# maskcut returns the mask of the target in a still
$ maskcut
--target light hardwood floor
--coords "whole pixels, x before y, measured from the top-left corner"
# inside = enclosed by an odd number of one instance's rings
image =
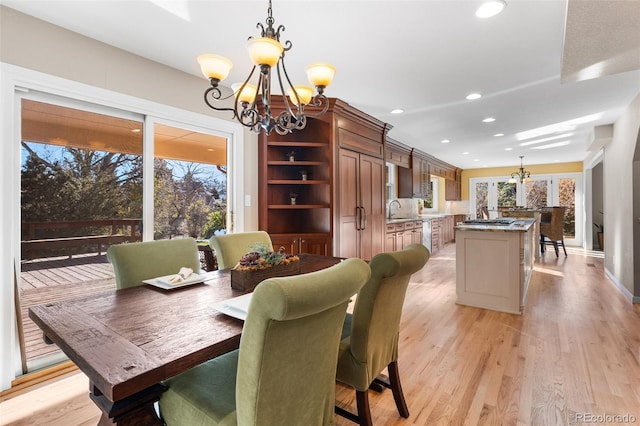
[[[587,423],[588,416],[610,416],[604,424],[620,424],[626,415],[640,424],[640,306],[632,305],[604,275],[602,259],[571,251],[567,258],[548,251],[536,264],[523,316],[455,305],[455,246],[451,244],[430,259],[424,270],[414,276],[407,295],[402,322],[399,365],[402,382],[411,415],[408,419],[399,418],[390,390],[379,394],[369,391],[372,413],[375,425],[569,425]],[[68,426],[96,424],[100,413],[87,396],[88,382],[81,373],[75,373],[0,403],[0,425],[53,425]],[[355,408],[354,391],[338,384],[336,398],[340,407]],[[352,426],[349,421],[336,416],[337,426]]]

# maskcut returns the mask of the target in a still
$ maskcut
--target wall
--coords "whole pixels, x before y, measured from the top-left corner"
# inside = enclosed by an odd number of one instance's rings
[[[520,164],[509,167],[485,168],[463,170],[461,177],[462,181],[461,186],[461,200],[469,200],[469,179],[480,177],[492,177],[509,176],[520,168]],[[557,163],[538,165],[526,165],[523,167],[533,175],[538,175],[558,173],[570,173],[575,172],[582,173],[583,169],[582,162],[571,162],[569,163]]]
[[[638,235],[639,224],[636,218],[640,216],[640,211],[633,212],[633,199],[640,196],[640,182],[634,179],[633,167],[635,154],[637,149],[640,126],[640,95],[638,95],[618,120],[614,124],[612,141],[604,146],[604,200],[605,216],[604,220],[605,238],[605,267],[607,272],[617,284],[625,289],[634,296],[636,302],[640,304],[640,284],[634,284],[640,277],[634,277],[634,264],[638,262],[634,250],[634,234]]]

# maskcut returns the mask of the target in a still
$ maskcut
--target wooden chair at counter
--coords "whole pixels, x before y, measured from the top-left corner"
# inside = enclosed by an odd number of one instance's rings
[[[540,240],[541,252],[545,252],[545,245],[553,245],[555,252],[557,258],[559,255],[559,251],[558,244],[561,244],[566,257],[567,255],[566,248],[565,248],[563,231],[564,223],[564,218],[566,207],[544,207],[542,210],[542,217],[540,225]]]
[[[110,246],[107,251],[107,258],[113,266],[117,289],[121,289],[141,285],[143,280],[179,273],[180,268],[185,267],[191,268],[196,273],[200,272],[200,260],[196,240],[192,238],[179,238],[175,239],[118,244]]]

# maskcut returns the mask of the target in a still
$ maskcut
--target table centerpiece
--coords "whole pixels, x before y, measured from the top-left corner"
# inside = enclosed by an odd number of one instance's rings
[[[283,246],[278,251],[270,251],[264,244],[260,244],[250,247],[251,251],[242,256],[238,263],[231,271],[231,287],[238,290],[247,291],[253,290],[259,283],[267,278],[296,275],[300,273],[300,264],[298,256],[287,253]]]

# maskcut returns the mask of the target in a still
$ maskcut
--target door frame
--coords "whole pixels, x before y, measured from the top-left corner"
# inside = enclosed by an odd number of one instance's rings
[[[229,180],[233,182],[233,189],[229,187],[228,195],[229,215],[233,218],[232,227],[237,231],[244,231],[244,166],[243,162],[244,142],[244,130],[240,124],[225,120],[92,86],[2,62],[0,66],[0,130],[3,155],[0,159],[0,176],[3,183],[0,187],[0,198],[5,201],[0,209],[0,285],[0,350],[4,355],[0,362],[0,390],[9,389],[13,380],[22,373],[22,369],[16,312],[14,308],[15,289],[13,284],[20,256],[20,111],[20,101],[24,93],[37,92],[113,109],[139,114],[146,117],[146,121],[151,118],[178,123],[182,126],[194,126],[224,137],[229,141]],[[148,133],[149,124],[145,122],[145,148],[151,142],[147,140],[154,132]]]

